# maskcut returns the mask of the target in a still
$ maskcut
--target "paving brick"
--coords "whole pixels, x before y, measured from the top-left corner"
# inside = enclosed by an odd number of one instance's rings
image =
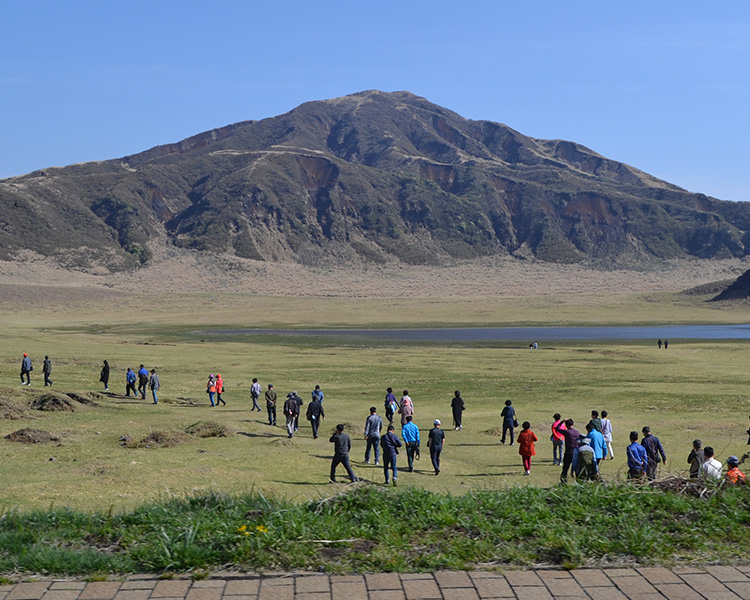
[[[473,588],[443,588],[442,591],[444,600],[479,600],[479,596],[476,590]]]
[[[402,582],[403,587],[407,600],[442,600],[442,594],[433,577],[429,579],[408,579]]]
[[[359,581],[332,581],[331,585],[332,589],[332,596],[333,600],[368,600],[368,595],[364,580],[362,577]]]
[[[566,570],[536,570],[535,573],[546,583],[553,581],[559,580],[572,579],[572,576],[570,572]]]
[[[314,576],[295,577],[295,588],[296,594],[321,592],[330,593],[330,579],[326,576]]]
[[[121,590],[114,596],[114,600],[148,600],[151,594],[151,590]]]
[[[656,588],[644,577],[637,575],[630,577],[622,577],[614,578],[613,581],[617,588],[625,594],[630,597],[640,594],[645,594],[649,593],[653,594],[657,592]]]
[[[165,580],[165,581],[157,581],[151,596],[152,598],[183,597],[187,594],[191,586],[191,582],[184,580]]]
[[[514,598],[515,595],[507,581],[504,577],[488,578],[478,578],[472,577],[475,586],[481,599],[500,598]]]
[[[365,575],[365,578],[368,590],[401,590],[402,588],[401,580],[398,574],[394,573],[373,573]]]
[[[223,587],[197,587],[192,586],[187,595],[185,596],[186,600],[221,600],[222,597]],[[119,598],[114,600],[120,600]]]
[[[549,592],[546,587],[538,586],[520,586],[514,587],[514,591],[518,600],[553,600],[553,596]]]
[[[370,591],[369,596],[369,600],[405,600],[406,598],[404,593],[402,589],[396,590],[391,590],[382,589]]]
[[[44,600],[76,600],[80,594],[80,590],[48,590],[41,599]]]
[[[592,587],[586,588],[586,591],[592,600],[628,600],[628,597],[615,587],[603,587]]]
[[[226,584],[226,581],[222,579],[202,579],[204,580],[193,581],[191,587],[191,591],[192,589],[215,588],[224,588]]]
[[[52,583],[49,587],[50,590],[81,590],[86,586],[85,582],[73,581],[57,581]]]
[[[741,598],[745,600],[750,600],[750,582],[727,582],[725,585]]]
[[[331,600],[331,593],[328,591],[324,592],[313,592],[296,594],[294,597],[295,600]]]
[[[257,596],[260,585],[260,581],[257,577],[250,579],[240,579],[227,581],[226,586],[223,593],[224,597],[231,596]]]
[[[118,582],[90,582],[84,588],[79,596],[79,600],[111,600],[118,592],[121,584]]]
[[[585,588],[591,587],[614,586],[613,581],[608,578],[602,570],[588,569],[583,569],[581,570],[573,570],[571,574],[579,584]]]
[[[652,584],[667,583],[681,583],[682,581],[677,575],[667,568],[659,567],[643,567],[636,570]]]
[[[700,574],[684,574],[680,577],[692,588],[705,596],[728,590],[723,584],[708,573],[702,573]]]
[[[746,575],[734,567],[728,566],[706,566],[706,571],[717,579],[724,583],[729,582],[746,582],[750,580]]]
[[[546,583],[551,594],[555,597],[580,596],[585,596],[585,592],[579,583],[571,578],[569,579],[562,579],[548,580]]]
[[[6,598],[9,600],[40,600],[47,591],[49,586],[49,582],[32,582],[30,583],[20,583],[15,585]]]
[[[152,580],[140,579],[135,579],[122,582],[119,590],[152,590],[157,586],[158,581],[151,579]]]
[[[400,578],[402,581],[407,580],[417,580],[434,579],[433,573],[405,573],[400,575]]]
[[[221,598],[224,600],[257,600],[257,594],[252,594],[254,595],[235,595],[229,596],[225,595]]]
[[[279,585],[277,580],[272,580],[268,581],[264,579],[261,582],[258,598],[261,600],[294,600],[294,587],[291,579],[287,580],[287,585]]]
[[[700,574],[705,573],[704,569],[692,566],[679,566],[672,569],[674,573],[679,575],[684,574]]]
[[[531,571],[509,571],[504,574],[508,582],[512,586],[544,586],[543,582],[535,572]]]
[[[608,569],[603,569],[603,573],[607,576],[611,578],[637,576],[638,574],[634,569],[628,568],[606,568]]]
[[[656,586],[659,592],[660,592],[669,600],[704,600],[703,596],[694,591],[686,584],[660,584]]]
[[[330,578],[332,584],[337,583],[360,583],[365,584],[364,575],[331,575]]]
[[[450,588],[473,588],[473,582],[467,573],[462,571],[438,571],[433,574],[435,579],[440,587],[443,589]]]

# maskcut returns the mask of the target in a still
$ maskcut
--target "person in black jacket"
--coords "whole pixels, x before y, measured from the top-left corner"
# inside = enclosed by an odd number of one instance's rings
[[[515,409],[512,407],[512,403],[509,399],[505,401],[505,406],[500,414],[503,418],[503,429],[502,433],[501,444],[505,444],[506,438],[506,434],[510,432],[510,445],[514,446],[514,427],[517,426]]]
[[[398,449],[402,444],[394,432],[394,427],[391,423],[387,428],[387,433],[380,438],[380,444],[382,451],[383,466],[385,478],[385,485],[389,484],[389,468],[391,468],[393,473],[393,484],[396,485],[398,473],[397,468],[397,459]]]
[[[457,431],[462,429],[462,414],[465,409],[465,404],[462,398],[461,399],[460,391],[456,390],[454,393],[454,397],[451,402],[451,405],[454,423],[454,427]]]
[[[107,360],[104,360],[100,375],[100,380],[98,380],[104,384],[105,391],[108,391],[108,382],[110,374],[110,368]]]
[[[306,413],[307,420],[310,421],[314,439],[318,439],[318,429],[321,421],[325,419],[325,413],[321,403],[317,397],[313,397],[312,401],[308,406]]]
[[[330,481],[335,484],[336,480],[335,475],[336,468],[339,464],[343,464],[352,483],[356,482],[357,480],[350,465],[349,457],[349,453],[351,449],[351,439],[349,435],[344,433],[344,424],[338,424],[334,433],[331,437],[329,441],[334,444],[334,455],[332,461],[330,473]]]
[[[640,444],[645,448],[648,459],[648,463],[646,473],[648,480],[653,480],[655,479],[659,461],[666,465],[666,455],[662,445],[657,437],[651,434],[648,425],[642,428],[643,437]]]

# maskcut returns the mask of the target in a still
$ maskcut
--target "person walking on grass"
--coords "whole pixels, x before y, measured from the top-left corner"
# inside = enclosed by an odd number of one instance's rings
[[[689,469],[689,479],[698,479],[700,475],[702,465],[705,460],[704,450],[702,448],[702,443],[700,439],[695,439],[693,442],[693,447],[687,458],[687,461],[690,466]]]
[[[224,390],[224,383],[221,374],[217,374],[216,379],[216,406],[218,407],[220,403],[226,407],[226,402],[222,399],[221,395]]]
[[[553,447],[553,466],[558,466],[562,465],[563,458],[564,438],[565,440],[563,433],[557,431],[558,425],[565,431],[565,423],[561,420],[561,416],[558,412],[553,415],[553,423],[551,426],[551,435],[550,439]]]
[[[135,386],[137,379],[135,374],[129,366],[126,372],[126,397],[130,397],[130,392],[132,391],[134,396],[137,398],[138,394]]]
[[[295,423],[299,413],[299,405],[297,402],[296,394],[294,392],[288,395],[283,407],[283,412],[286,419],[286,427],[289,439],[293,438],[295,430]]]
[[[322,404],[324,399],[324,394],[321,389],[320,385],[316,385],[314,389],[311,394],[311,400],[313,400],[317,399],[320,404]]]
[[[104,384],[105,391],[108,391],[108,383],[110,375],[110,367],[108,361],[104,359],[103,366],[100,373],[100,380],[98,380]]]
[[[268,416],[268,424],[274,426],[277,424],[276,411],[277,398],[277,394],[274,388],[273,384],[268,384],[267,390],[264,395],[265,399]]]
[[[456,390],[454,393],[454,397],[451,402],[451,406],[453,417],[454,425],[454,429],[458,431],[462,430],[462,415],[465,408],[465,404],[463,399],[461,398],[460,391]]]
[[[257,378],[253,378],[253,380],[250,391],[251,393],[251,398],[253,402],[253,406],[251,412],[256,411],[261,412],[261,409],[258,403],[258,400],[262,392],[262,388]]]
[[[514,407],[512,407],[512,401],[509,399],[505,401],[505,406],[501,413],[501,417],[503,417],[503,427],[501,444],[506,444],[506,435],[509,431],[510,437],[510,445],[514,446],[514,429],[517,425],[516,415]]]
[[[412,400],[408,394],[408,390],[404,390],[403,394],[398,411],[401,416],[401,426],[405,425],[406,421],[406,417],[410,415],[413,416],[414,414],[414,408]]]
[[[601,420],[599,416],[599,412],[596,410],[591,410],[591,418],[589,422],[595,430],[601,433],[602,431],[602,427]]]
[[[216,391],[216,380],[213,374],[210,374],[207,383],[206,387],[206,391],[209,397],[211,407],[215,407],[215,403],[214,399]]]
[[[594,453],[595,465],[597,472],[599,472],[600,464],[607,456],[607,448],[606,443],[602,434],[594,428],[593,424],[590,422],[587,426],[587,436],[590,441],[590,445]]]
[[[569,469],[575,477],[577,464],[576,463],[578,445],[579,445],[580,432],[574,428],[574,423],[573,419],[568,418],[555,429],[564,436],[565,444],[565,448],[562,465],[562,469],[560,479],[561,483],[566,483]]]
[[[32,363],[27,353],[23,353],[20,375],[21,379],[21,385],[26,385],[30,386],[30,373],[33,369]],[[24,382],[24,376],[27,379]]]
[[[151,391],[153,399],[153,404],[158,404],[157,392],[160,388],[160,384],[159,377],[155,369],[152,369],[149,381],[149,388]]]
[[[318,430],[321,423],[325,418],[325,413],[321,402],[314,396],[308,407],[306,414],[307,420],[310,421],[314,439],[318,439]]]
[[[334,455],[332,461],[330,472],[330,482],[336,483],[336,475],[335,477],[336,468],[339,464],[343,465],[352,483],[356,482],[357,480],[350,464],[349,457],[349,453],[351,449],[351,439],[349,435],[344,432],[344,424],[338,424],[334,433],[330,438],[329,442],[334,444]]]
[[[522,458],[524,473],[526,476],[530,475],[531,461],[531,457],[535,455],[535,443],[539,440],[532,430],[531,432],[529,421],[525,421],[522,425],[522,431],[518,434],[519,453]]]
[[[651,434],[648,425],[642,428],[643,437],[641,444],[646,450],[648,458],[648,465],[646,473],[648,479],[653,481],[656,477],[658,465],[662,461],[666,466],[666,455],[662,445],[657,437]]]
[[[601,432],[604,438],[607,448],[607,455],[610,460],[614,459],[612,440],[613,430],[611,421],[608,418],[608,412],[605,410],[601,410]]]
[[[45,355],[45,359],[43,364],[44,386],[52,386],[53,382],[50,377],[52,369],[52,363],[48,355]]]
[[[402,428],[401,434],[405,444],[408,464],[408,471],[413,473],[414,467],[414,459],[419,457],[420,435],[419,429],[416,424],[413,423],[413,417],[410,415],[406,418],[407,422]]]
[[[638,431],[630,431],[630,444],[626,449],[628,472],[628,479],[638,481],[644,478],[648,465],[648,457],[645,449],[642,445],[638,443]]]
[[[374,457],[375,465],[379,464],[380,455],[379,444],[381,440],[381,434],[383,423],[379,415],[376,414],[376,407],[370,407],[370,415],[367,417],[364,428],[364,437],[366,441],[366,448],[364,457],[365,463],[370,464],[371,449],[374,449]]]
[[[149,373],[142,363],[139,368],[138,375],[138,390],[140,394],[141,392],[142,399],[146,399],[146,391],[149,381]]]
[[[392,469],[393,479],[393,485],[396,486],[398,474],[397,467],[397,459],[398,449],[402,444],[394,432],[394,426],[390,423],[386,433],[380,439],[380,446],[382,450],[383,466],[386,486],[389,482],[389,469]]]
[[[384,403],[385,413],[386,418],[390,424],[393,424],[394,416],[399,409],[399,405],[395,395],[391,387],[387,387],[387,392]]]
[[[433,429],[429,432],[427,445],[430,450],[431,461],[436,475],[439,475],[440,471],[440,457],[445,441],[445,432],[440,428],[441,424],[441,420],[435,419]]]

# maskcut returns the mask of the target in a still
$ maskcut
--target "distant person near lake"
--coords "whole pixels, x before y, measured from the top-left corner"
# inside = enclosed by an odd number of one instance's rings
[[[515,410],[512,406],[512,401],[509,399],[505,401],[505,406],[500,414],[503,420],[501,444],[506,444],[506,435],[509,431],[510,437],[510,445],[514,446],[514,428],[518,425]]]
[[[462,430],[462,415],[465,408],[465,404],[463,399],[461,398],[460,391],[456,390],[454,393],[454,397],[451,402],[452,413],[453,417],[454,425],[454,429],[458,431]]]

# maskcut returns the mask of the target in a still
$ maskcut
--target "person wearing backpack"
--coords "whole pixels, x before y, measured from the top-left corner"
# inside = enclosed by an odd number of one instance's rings
[[[132,391],[135,397],[139,396],[138,395],[135,385],[136,381],[136,376],[129,366],[126,373],[126,396],[129,397],[130,395],[130,391]]]
[[[213,374],[210,374],[206,386],[206,391],[209,396],[210,403],[211,407],[215,407],[214,397],[217,390],[216,385],[216,380]]]
[[[146,391],[149,380],[149,374],[147,370],[142,363],[139,368],[138,375],[138,392],[141,393],[142,399],[146,399]]]
[[[219,374],[217,374],[216,379],[216,406],[219,406],[220,403],[226,407],[226,402],[222,399],[221,395],[224,390],[224,385],[222,376]]]
[[[387,393],[385,399],[384,405],[385,409],[385,415],[391,425],[393,423],[394,415],[398,410],[399,406],[395,395],[391,387],[387,387]]]

